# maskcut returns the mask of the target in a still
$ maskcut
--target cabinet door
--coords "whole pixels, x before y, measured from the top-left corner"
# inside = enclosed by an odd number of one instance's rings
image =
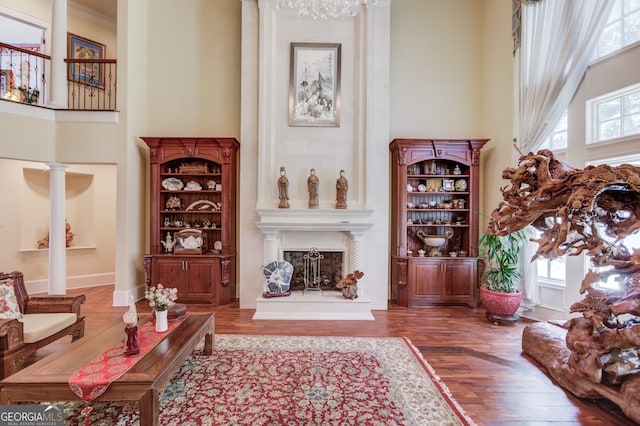
[[[412,270],[410,274],[411,288],[413,297],[418,298],[428,296],[439,297],[441,293],[440,275],[441,263],[439,262],[423,261],[412,262]]]
[[[443,280],[445,288],[445,292],[444,297],[452,301],[459,299],[471,303],[474,297],[475,275],[475,262],[455,261],[446,261],[443,273]]]
[[[202,258],[192,257],[187,260],[187,288],[188,298],[194,300],[207,301],[211,303],[216,303],[216,291],[217,285],[220,281],[219,263],[217,259],[213,258]]]
[[[152,277],[151,285],[155,286],[160,283],[166,288],[178,288],[178,298],[184,296],[185,284],[185,280],[184,261],[178,258],[153,258],[154,265],[153,270],[155,273]]]

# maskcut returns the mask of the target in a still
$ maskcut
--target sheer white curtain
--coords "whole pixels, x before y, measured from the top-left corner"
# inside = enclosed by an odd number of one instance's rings
[[[592,54],[613,7],[615,0],[542,0],[522,7],[521,44],[515,55],[516,66],[515,87],[516,104],[514,122],[516,145],[522,153],[533,152],[550,135],[555,125],[569,105],[589,65]],[[532,305],[538,302],[537,275],[535,264],[529,262],[535,244],[529,242],[525,248],[524,294],[523,306]]]
[[[552,132],[554,126],[567,108],[577,89],[590,62],[592,54],[610,14],[614,0],[543,0],[522,7],[521,46],[516,53],[516,89],[517,105],[515,123],[517,146],[523,154],[533,150]]]

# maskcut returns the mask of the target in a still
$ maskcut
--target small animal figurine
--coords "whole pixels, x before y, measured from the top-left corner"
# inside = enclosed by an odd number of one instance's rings
[[[347,274],[347,276],[340,280],[339,284],[336,284],[336,288],[341,289],[344,298],[352,300],[358,298],[357,289],[357,281],[363,277],[364,273],[358,270],[356,270],[352,273]]]

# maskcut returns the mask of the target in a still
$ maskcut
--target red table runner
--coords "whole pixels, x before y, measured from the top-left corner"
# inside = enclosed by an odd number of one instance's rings
[[[146,323],[139,328],[140,340],[140,351],[139,355],[125,356],[125,339],[117,346],[109,349],[73,374],[69,380],[69,386],[73,392],[87,402],[91,401],[105,392],[110,384],[124,374],[143,357],[149,352],[182,321],[190,314],[186,313],[180,320],[169,322],[169,329],[165,332],[159,333],[155,331],[155,324],[151,322]],[[123,331],[125,324],[123,322]]]

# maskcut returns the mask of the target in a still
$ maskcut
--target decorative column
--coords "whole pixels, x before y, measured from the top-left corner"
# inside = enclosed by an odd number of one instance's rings
[[[49,91],[49,105],[53,107],[62,108],[67,108],[67,101],[66,97],[67,85],[67,69],[64,60],[67,55],[67,0],[54,0],[52,8],[51,52],[51,75]]]
[[[66,294],[66,234],[65,211],[65,175],[66,165],[58,163],[47,163],[50,170],[50,213],[49,236],[49,286],[48,290],[49,294]]]
[[[278,251],[279,231],[263,231],[264,238],[263,245],[263,265],[266,265],[271,262],[278,260]]]
[[[350,267],[345,273],[350,273],[356,270],[363,272],[364,244],[364,231],[356,231],[352,230],[350,233],[351,238],[349,242],[349,250],[350,254],[349,261]],[[363,287],[361,284],[364,279],[366,279],[366,274],[359,283],[358,288],[358,297],[362,296],[363,292]]]

